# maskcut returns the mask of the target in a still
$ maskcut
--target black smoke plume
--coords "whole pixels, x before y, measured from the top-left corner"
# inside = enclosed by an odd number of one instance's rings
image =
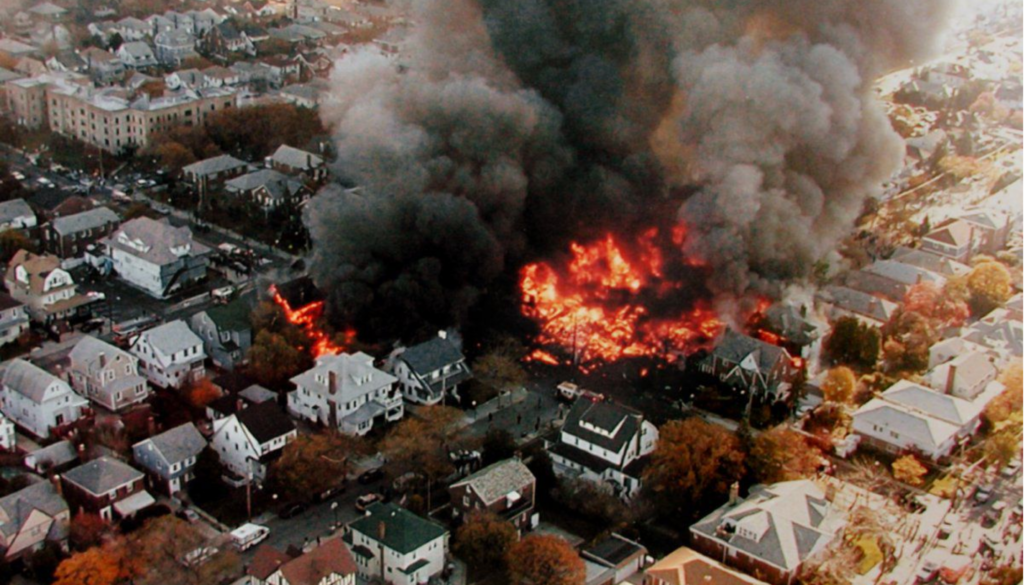
[[[902,147],[871,91],[872,79],[930,53],[948,15],[951,1],[941,0],[417,0],[409,7],[417,26],[396,61],[369,49],[352,51],[335,64],[330,95],[321,112],[335,132],[338,160],[333,171],[355,191],[331,185],[310,202],[306,218],[313,240],[311,275],[328,294],[330,315],[372,337],[399,337],[460,321],[474,303],[526,261],[563,252],[569,240],[587,240],[611,231],[626,239],[642,227],[661,223],[667,205],[690,230],[684,247],[709,265],[707,290],[724,304],[750,293],[775,294],[786,283],[804,276],[849,228],[862,203],[900,164]]]

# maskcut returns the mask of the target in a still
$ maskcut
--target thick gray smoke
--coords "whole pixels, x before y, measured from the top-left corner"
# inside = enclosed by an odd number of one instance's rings
[[[752,290],[769,294],[802,275],[844,235],[863,202],[900,163],[902,146],[870,91],[875,76],[930,54],[948,15],[950,0],[415,0],[411,7],[416,27],[397,64],[370,49],[353,51],[335,63],[332,93],[321,114],[335,130],[338,154],[335,174],[361,188],[355,192],[329,186],[306,210],[314,245],[311,267],[315,280],[329,293],[331,314],[387,338],[458,321],[483,292],[528,259],[559,254],[570,240],[588,239],[610,230],[626,237],[675,215],[690,227],[685,250],[708,263],[711,280],[700,285],[722,299],[739,298]]]

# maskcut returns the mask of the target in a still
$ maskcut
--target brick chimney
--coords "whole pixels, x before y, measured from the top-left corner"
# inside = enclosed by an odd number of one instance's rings
[[[61,479],[59,474],[55,474],[50,477],[50,481],[58,495],[63,496],[62,489]]]
[[[337,375],[335,371],[331,370],[328,374],[328,386],[329,394],[334,395],[337,391]]]
[[[101,369],[105,367],[107,362],[105,352],[100,352],[98,356],[99,364]]]
[[[953,394],[953,391],[955,383],[957,367],[952,363],[950,363],[948,369],[945,391],[946,394]]]
[[[729,494],[729,504],[734,505],[739,502],[739,482],[734,482],[730,485]]]

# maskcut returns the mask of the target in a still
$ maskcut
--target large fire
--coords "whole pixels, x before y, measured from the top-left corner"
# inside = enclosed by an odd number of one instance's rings
[[[300,327],[311,343],[310,348],[313,358],[319,358],[326,355],[334,355],[343,351],[344,347],[336,344],[328,333],[321,328],[320,321],[324,308],[324,301],[315,301],[296,309],[292,308],[288,302],[278,291],[276,287],[272,285],[270,291],[276,304],[281,307],[287,320],[291,323]],[[354,339],[355,332],[350,330],[345,333],[346,340]]]
[[[662,301],[680,293],[683,284],[665,277],[666,263],[658,228],[651,228],[642,234],[633,248],[627,251],[611,234],[589,245],[574,243],[570,247],[571,257],[561,272],[546,262],[531,263],[522,269],[520,282],[524,314],[539,323],[541,331],[536,341],[543,346],[555,346],[572,353],[573,363],[584,369],[626,357],[670,357],[674,353],[686,353],[705,345],[719,333],[723,324],[706,302],[699,301],[668,315],[653,315],[646,301]],[[699,260],[682,258],[681,247],[686,233],[680,225],[666,238],[674,248],[673,259],[690,266],[700,266]],[[535,350],[528,359],[544,363],[558,363],[557,359],[545,350]]]

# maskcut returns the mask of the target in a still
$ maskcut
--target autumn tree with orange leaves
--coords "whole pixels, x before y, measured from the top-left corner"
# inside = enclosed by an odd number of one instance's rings
[[[418,410],[415,417],[407,417],[391,429],[380,444],[380,451],[387,456],[387,467],[392,476],[397,477],[409,472],[421,474],[426,478],[428,485],[428,508],[430,504],[429,484],[451,473],[454,469],[447,454],[459,428],[458,422],[464,417],[463,412],[453,407],[441,406],[428,406]]]
[[[474,511],[468,515],[463,524],[456,530],[453,549],[455,553],[471,567],[487,570],[500,570],[504,568],[505,555],[517,539],[516,529],[511,523],[490,512]]]
[[[102,546],[91,548],[83,552],[77,553],[61,562],[54,575],[54,585],[117,585],[142,574],[142,569],[137,559],[128,554],[119,542],[113,542]]]
[[[772,483],[800,479],[813,476],[822,464],[823,455],[817,447],[809,443],[806,437],[800,433],[783,426],[760,433],[752,440],[750,451],[747,461],[757,483]]]
[[[568,542],[558,536],[533,534],[525,538],[511,547],[507,555],[509,585],[584,585],[586,574],[584,562]]]
[[[727,430],[696,417],[680,421],[671,421],[661,428],[657,445],[644,472],[644,486],[652,500],[664,516],[686,519],[694,516],[696,502],[712,503],[716,496],[727,494],[732,483],[743,477],[745,456],[739,436]]]
[[[936,327],[960,326],[970,316],[970,310],[966,302],[933,282],[921,282],[910,287],[904,296],[903,311],[916,313],[932,321]]]
[[[203,378],[190,385],[186,391],[187,400],[194,408],[204,408],[213,401],[221,396],[221,391],[207,378]]]

